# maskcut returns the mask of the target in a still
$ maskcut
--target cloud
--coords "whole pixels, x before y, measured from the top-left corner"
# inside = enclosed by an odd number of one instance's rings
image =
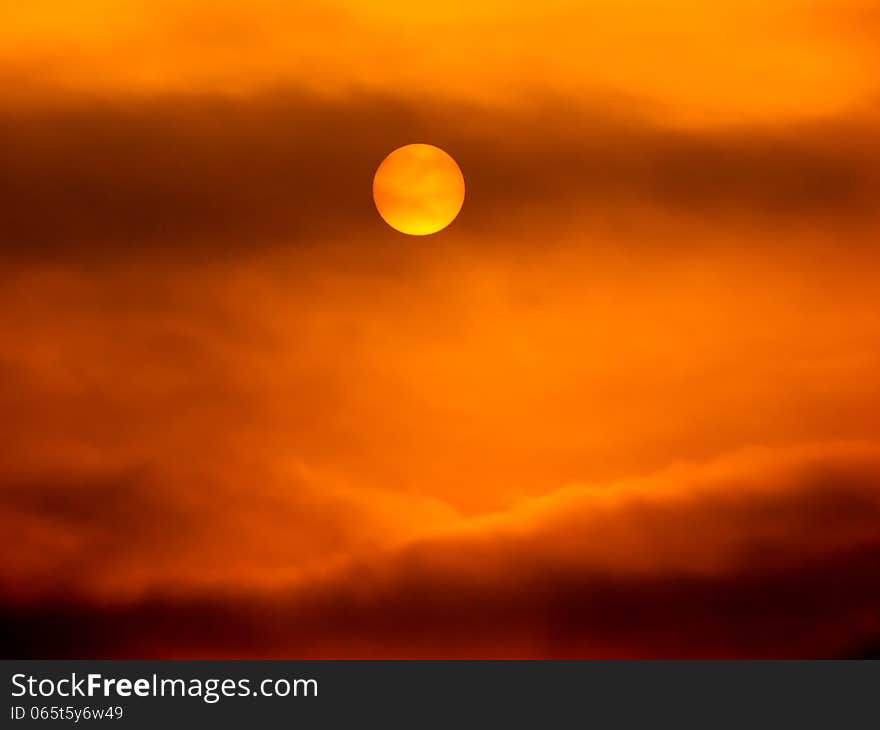
[[[341,568],[269,593],[156,595],[131,603],[7,603],[3,620],[13,638],[10,652],[17,657],[79,656],[152,657],[178,656],[395,657],[825,657],[863,653],[880,634],[880,580],[880,454],[867,448],[825,448],[782,453],[748,453],[702,467],[678,467],[649,478],[605,486],[575,486],[496,515],[466,520],[369,560],[361,558]]]
[[[783,444],[875,442],[880,428],[876,278],[880,162],[873,6],[868,2],[685,3],[669,7],[552,3],[539,9],[452,3],[436,9],[266,2],[131,6],[94,0],[89,13],[49,0],[22,4],[3,27],[0,206],[0,528],[14,539],[0,559],[0,614],[13,652],[25,656],[811,656],[871,654],[878,644],[878,462],[876,450],[824,447],[782,453]],[[417,141],[439,144],[459,160],[469,185],[462,214],[443,235],[415,241],[387,229],[369,199],[372,172],[391,148]],[[695,465],[748,444],[767,447],[702,466]],[[747,52],[731,55],[721,37],[737,37]]]
[[[845,226],[876,219],[880,161],[873,152],[878,120],[870,111],[850,117],[774,127],[672,129],[642,113],[622,113],[617,103],[570,109],[553,98],[535,99],[529,106],[480,107],[442,99],[414,101],[366,94],[325,98],[292,91],[277,91],[252,96],[168,95],[145,98],[90,100],[64,96],[55,103],[7,105],[2,109],[4,174],[0,189],[5,257],[90,257],[94,254],[115,255],[191,251],[210,256],[280,243],[307,246],[340,238],[371,239],[379,247],[393,240],[377,218],[369,196],[371,173],[388,151],[403,143],[428,140],[451,151],[465,169],[469,197],[458,228],[477,232],[547,228],[547,221],[581,223],[588,212],[625,219],[633,208],[667,211],[688,218],[734,221],[744,225]]]
[[[39,477],[0,475],[0,528],[17,538],[0,561],[0,595],[7,600],[131,600],[155,590],[192,594],[214,589],[260,589],[286,582],[345,557],[411,536],[415,530],[446,522],[455,514],[436,500],[367,490],[353,490],[340,483],[329,484],[314,475],[288,475],[282,480],[256,468],[242,477],[247,483],[235,483],[202,466],[177,467],[166,462],[114,473],[94,470],[74,476],[48,472]],[[230,458],[222,466],[238,470],[239,464]],[[227,554],[230,544],[235,546],[234,554]]]

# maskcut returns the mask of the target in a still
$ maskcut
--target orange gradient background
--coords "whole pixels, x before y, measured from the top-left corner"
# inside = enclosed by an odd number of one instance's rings
[[[36,0],[6,7],[0,27],[0,160],[0,524],[7,539],[0,563],[0,609],[14,655],[138,657],[798,657],[875,655],[880,645],[880,121],[876,2],[808,0],[463,2],[165,2]],[[423,240],[401,236],[382,223],[371,198],[371,177],[386,154],[416,139],[450,152],[467,175],[467,202],[452,227]]]

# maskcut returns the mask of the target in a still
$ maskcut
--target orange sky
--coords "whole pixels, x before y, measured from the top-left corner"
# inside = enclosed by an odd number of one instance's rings
[[[0,192],[0,525],[12,539],[0,562],[1,609],[25,655],[184,656],[827,656],[860,654],[880,641],[880,407],[880,291],[877,287],[880,178],[876,3],[788,0],[489,3],[444,3],[436,9],[400,2],[36,2],[7,7],[0,28],[2,158]],[[372,205],[374,168],[394,148],[412,142],[434,143],[456,157],[467,182],[466,206],[448,230],[420,239],[385,227]],[[80,628],[108,626],[103,645],[77,645]]]

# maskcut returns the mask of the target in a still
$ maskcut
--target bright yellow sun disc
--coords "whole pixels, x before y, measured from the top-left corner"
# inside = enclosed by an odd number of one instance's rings
[[[376,207],[381,216],[393,228],[409,235],[427,235],[444,229],[456,218],[464,203],[465,187],[462,172],[453,158],[440,148],[426,144],[410,144],[392,151],[379,166],[373,179],[373,195]]]

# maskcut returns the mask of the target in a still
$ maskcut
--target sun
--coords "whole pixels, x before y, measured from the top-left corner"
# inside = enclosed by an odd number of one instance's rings
[[[376,171],[373,182],[373,196],[376,207],[381,216],[392,228],[409,235],[428,235],[446,228],[457,216],[463,205],[465,193],[464,177],[457,163],[448,153],[433,145],[419,143],[406,145],[394,150],[381,163]]]

